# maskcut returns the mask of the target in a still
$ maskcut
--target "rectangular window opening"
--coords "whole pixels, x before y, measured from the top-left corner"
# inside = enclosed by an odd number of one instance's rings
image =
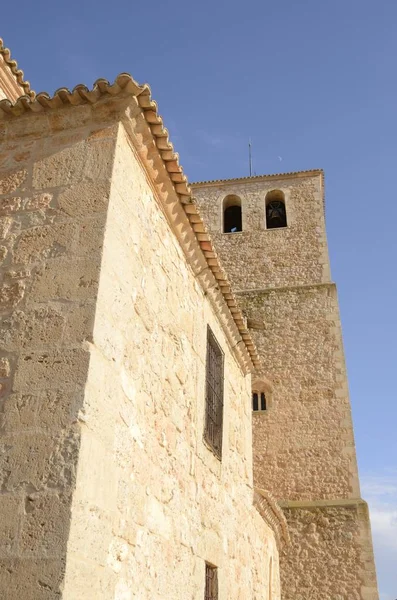
[[[266,406],[266,400],[265,393],[262,392],[261,395],[261,410],[264,411],[265,411],[267,407]]]
[[[208,326],[207,335],[206,379],[205,425],[204,438],[219,459],[221,459],[222,453],[223,406],[224,362],[224,355],[210,328]]]
[[[206,577],[205,584],[205,596],[204,600],[218,600],[218,583],[217,568],[213,566],[206,563],[206,568],[205,577]]]

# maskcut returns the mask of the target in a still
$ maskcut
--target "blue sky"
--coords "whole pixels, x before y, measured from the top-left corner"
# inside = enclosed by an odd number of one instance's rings
[[[92,83],[98,76],[112,79],[121,71],[129,71],[140,83],[149,82],[190,181],[248,175],[247,142],[251,136],[256,174],[316,168],[325,168],[326,178],[327,225],[333,277],[338,285],[357,446],[364,493],[371,505],[381,600],[394,600],[397,596],[397,496],[396,390],[397,354],[396,306],[397,282],[395,273],[397,206],[395,186],[397,123],[397,4],[396,0],[260,1],[185,0],[140,2],[92,0],[69,0],[65,2],[19,0],[18,9],[10,2],[3,5],[1,34],[36,91],[54,91],[57,87]]]

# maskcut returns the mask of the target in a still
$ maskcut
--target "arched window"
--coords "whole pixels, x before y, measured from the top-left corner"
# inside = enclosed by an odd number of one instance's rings
[[[263,412],[269,409],[271,394],[271,387],[269,383],[261,379],[253,382],[252,387],[252,410],[255,412]]]
[[[229,195],[224,198],[223,204],[223,233],[233,233],[242,231],[242,211],[241,200],[238,196],[234,195]]]
[[[266,229],[278,228],[287,226],[287,221],[284,192],[278,190],[274,190],[269,192],[266,196],[265,204],[266,210]]]
[[[266,395],[265,392],[253,392],[253,411],[263,411],[267,409],[266,399]]]

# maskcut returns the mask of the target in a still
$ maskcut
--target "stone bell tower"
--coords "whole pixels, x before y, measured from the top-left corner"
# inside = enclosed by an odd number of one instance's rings
[[[263,383],[266,402],[258,402],[256,393],[253,415],[254,484],[271,492],[282,507],[288,522],[292,544],[283,557],[281,567],[283,600],[378,600],[378,596],[368,509],[360,494],[359,483],[336,288],[331,280],[325,226],[323,176],[322,170],[296,173],[207,182],[193,184],[193,192],[218,252],[246,314],[253,326],[259,328],[253,332],[265,371],[256,375]]]

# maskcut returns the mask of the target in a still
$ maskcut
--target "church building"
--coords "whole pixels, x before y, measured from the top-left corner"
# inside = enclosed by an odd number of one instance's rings
[[[34,92],[0,38],[0,599],[20,600],[379,600],[368,511],[360,492],[336,290],[330,274],[324,215],[324,174],[320,170],[202,182],[189,184],[149,88],[123,72],[112,84],[101,78],[90,88],[58,89],[53,96]]]

